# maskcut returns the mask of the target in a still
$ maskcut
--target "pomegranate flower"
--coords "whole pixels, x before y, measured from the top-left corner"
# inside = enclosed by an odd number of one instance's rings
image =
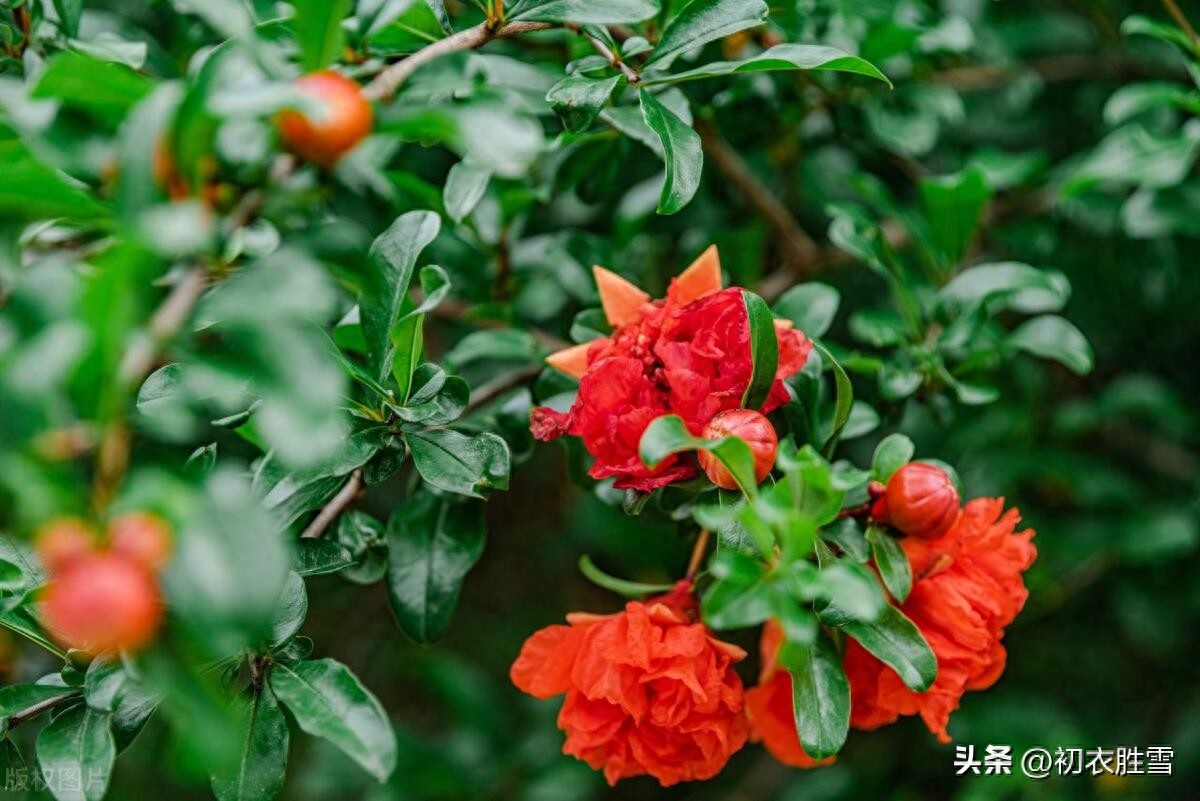
[[[681,453],[668,458],[651,470],[639,459],[638,444],[649,423],[664,414],[679,414],[693,435],[701,435],[706,425],[719,413],[739,407],[753,372],[750,344],[750,324],[740,288],[721,289],[719,256],[712,246],[671,283],[665,299],[652,301],[649,295],[603,267],[593,268],[605,314],[613,329],[613,335],[555,353],[547,359],[548,364],[581,381],[577,398],[565,414],[546,407],[535,408],[530,421],[534,437],[547,442],[565,434],[580,437],[595,461],[589,473],[594,478],[616,477],[615,487],[649,491],[699,474],[695,455]],[[803,368],[812,344],[786,321],[776,321],[779,361],[772,390],[759,412],[768,413],[789,399],[782,380]]]
[[[568,625],[551,625],[528,638],[509,673],[514,684],[524,692],[543,699],[566,694],[557,722],[566,735],[563,751],[602,771],[610,785],[623,778],[649,774],[664,786],[713,777],[746,742],[748,728],[743,709],[743,686],[732,665],[745,657],[744,650],[716,639],[705,626],[695,621],[696,605],[689,581],[682,581],[667,595],[644,602],[629,601],[623,612],[607,616],[582,613],[567,615]]]

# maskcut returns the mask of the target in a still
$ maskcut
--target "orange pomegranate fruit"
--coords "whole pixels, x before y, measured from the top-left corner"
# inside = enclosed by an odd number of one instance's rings
[[[318,166],[329,168],[370,133],[373,126],[373,108],[356,82],[338,72],[327,70],[308,74],[296,80],[295,87],[323,109],[319,117],[298,109],[287,109],[279,115],[277,120],[283,144],[290,152]]]
[[[777,435],[769,420],[759,412],[748,409],[732,409],[715,415],[704,429],[703,436],[707,439],[719,439],[730,435],[743,440],[749,446],[754,462],[755,481],[760,482],[769,474],[774,464],[778,446]],[[738,485],[733,476],[715,455],[708,451],[701,450],[698,454],[700,466],[711,481],[721,489],[737,489]]]

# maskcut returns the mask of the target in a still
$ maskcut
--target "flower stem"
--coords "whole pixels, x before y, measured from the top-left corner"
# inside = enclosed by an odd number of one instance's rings
[[[701,529],[696,539],[686,573],[686,579],[691,580],[698,574],[706,552],[710,534],[707,529]]]

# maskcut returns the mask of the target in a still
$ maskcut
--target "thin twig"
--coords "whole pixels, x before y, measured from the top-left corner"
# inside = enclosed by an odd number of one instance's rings
[[[358,498],[363,489],[363,472],[360,467],[352,472],[346,482],[326,506],[322,508],[313,520],[299,536],[303,539],[313,539],[321,537],[329,526]]]
[[[364,89],[364,95],[370,101],[383,101],[391,98],[405,81],[421,67],[439,58],[454,52],[475,49],[495,39],[509,37],[554,27],[552,23],[530,22],[512,22],[497,28],[485,22],[452,35],[427,46],[380,72]]]
[[[51,709],[65,702],[79,699],[79,695],[65,695],[40,701],[26,708],[15,713],[8,718],[7,725],[10,729]]]
[[[576,25],[567,25],[568,28],[585,37],[597,51],[601,55],[607,59],[612,67],[619,70],[626,78],[630,85],[637,85],[641,80],[641,75],[624,61],[617,50],[609,48],[606,44],[597,38],[583,31],[581,27]]]
[[[689,562],[685,576],[689,580],[694,579],[699,572],[706,552],[710,536],[708,529],[702,528],[697,536]]]
[[[1174,0],[1162,0],[1164,6],[1168,12],[1180,27],[1184,30],[1192,45],[1193,50],[1200,54],[1200,38],[1182,10]]]
[[[147,336],[134,343],[126,353],[119,368],[119,378],[123,384],[132,384],[147,375],[153,367],[158,353],[162,346],[177,334],[194,306],[202,296],[207,286],[207,276],[204,267],[197,266],[189,269],[177,283],[153,315],[148,325]]]
[[[791,212],[759,179],[737,151],[726,141],[712,122],[698,117],[694,123],[705,153],[711,163],[745,199],[750,206],[763,218],[775,235],[785,265],[795,278],[806,278],[819,253],[819,248],[809,234],[805,232]]]
[[[482,385],[472,393],[469,403],[464,414],[469,414],[494,400],[506,392],[531,380],[541,373],[543,364],[537,363],[519,368]]]

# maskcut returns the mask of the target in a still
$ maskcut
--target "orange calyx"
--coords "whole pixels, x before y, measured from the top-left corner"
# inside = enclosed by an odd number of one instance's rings
[[[722,282],[719,255],[716,245],[711,245],[682,273],[673,281],[672,292],[675,300],[682,305],[722,290]]]
[[[579,379],[586,373],[588,365],[587,356],[591,343],[583,343],[556,352],[546,357],[545,362],[550,366],[574,378]]]
[[[614,329],[639,320],[641,306],[651,300],[649,294],[615,273],[600,266],[593,266],[593,272],[601,302],[607,320]]]

